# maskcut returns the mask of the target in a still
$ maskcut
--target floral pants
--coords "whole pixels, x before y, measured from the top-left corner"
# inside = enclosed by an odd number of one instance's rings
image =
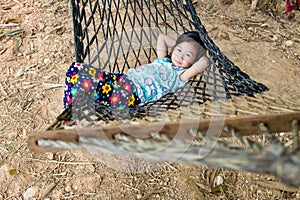
[[[122,73],[112,73],[106,72],[98,68],[92,66],[74,62],[69,67],[67,70],[66,75],[64,94],[63,102],[65,110],[70,105],[79,93],[86,95],[90,99],[97,104],[101,104],[118,110],[135,107],[140,103],[134,83],[128,78],[126,74]]]

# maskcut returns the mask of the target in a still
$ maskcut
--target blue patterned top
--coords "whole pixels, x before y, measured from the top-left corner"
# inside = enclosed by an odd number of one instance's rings
[[[141,101],[140,106],[148,102],[156,101],[166,94],[175,92],[176,90],[185,86],[186,81],[180,81],[180,76],[186,69],[174,66],[171,62],[171,60],[167,58],[160,58],[149,64],[140,67],[135,69],[129,69],[127,76],[132,80],[136,87],[138,92],[138,95]]]

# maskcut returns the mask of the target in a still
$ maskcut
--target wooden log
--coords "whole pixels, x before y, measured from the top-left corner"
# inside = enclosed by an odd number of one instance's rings
[[[102,138],[108,140],[114,140],[114,134],[120,134],[129,135],[136,138],[145,139],[150,139],[150,132],[157,132],[166,135],[171,138],[184,139],[193,139],[192,135],[188,134],[191,129],[200,131],[205,135],[225,137],[230,136],[230,134],[223,130],[224,126],[229,126],[233,128],[241,134],[246,136],[249,135],[256,135],[261,133],[259,126],[259,124],[264,123],[272,133],[281,132],[288,132],[292,130],[291,125],[293,120],[297,120],[300,121],[300,111],[271,114],[252,116],[222,117],[215,117],[210,119],[192,120],[182,120],[175,122],[168,122],[162,123],[155,122],[144,125],[126,125],[112,126],[100,128],[63,129],[59,130],[44,131],[30,134],[28,140],[28,146],[31,151],[56,151],[62,149],[56,149],[44,147],[40,147],[38,144],[38,140],[51,140],[72,142],[76,144],[78,141],[79,136]]]

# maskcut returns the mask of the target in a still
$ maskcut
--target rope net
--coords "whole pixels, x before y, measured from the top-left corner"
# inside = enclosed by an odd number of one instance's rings
[[[205,28],[202,24],[196,12],[193,4],[191,0],[183,1],[182,0],[176,1],[171,0],[167,1],[147,0],[136,1],[120,0],[106,0],[102,1],[82,0],[72,0],[76,61],[83,63],[90,64],[110,72],[125,72],[131,68],[135,68],[153,61],[156,57],[156,40],[159,33],[163,33],[175,38],[182,33],[186,31],[197,30],[203,43],[207,50],[207,55],[211,61],[211,65],[205,71],[188,82],[184,88],[178,89],[175,93],[166,95],[159,100],[154,102],[150,102],[134,110],[129,111],[130,115],[144,114],[154,109],[157,111],[173,109],[183,106],[197,105],[202,104],[207,101],[215,101],[221,99],[228,99],[234,96],[240,96],[244,95],[253,96],[257,93],[265,92],[269,89],[262,84],[256,82],[250,78],[247,74],[242,71],[223,54],[210,38]],[[104,114],[112,112],[104,107],[96,108],[97,112],[100,113],[99,119],[112,120]]]

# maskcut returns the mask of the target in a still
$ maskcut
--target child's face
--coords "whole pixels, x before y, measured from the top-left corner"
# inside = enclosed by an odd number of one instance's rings
[[[194,63],[198,53],[197,50],[196,44],[195,44],[191,42],[183,42],[179,44],[174,48],[174,49],[171,56],[171,60],[174,66],[175,65],[177,67],[187,68],[191,66]]]

